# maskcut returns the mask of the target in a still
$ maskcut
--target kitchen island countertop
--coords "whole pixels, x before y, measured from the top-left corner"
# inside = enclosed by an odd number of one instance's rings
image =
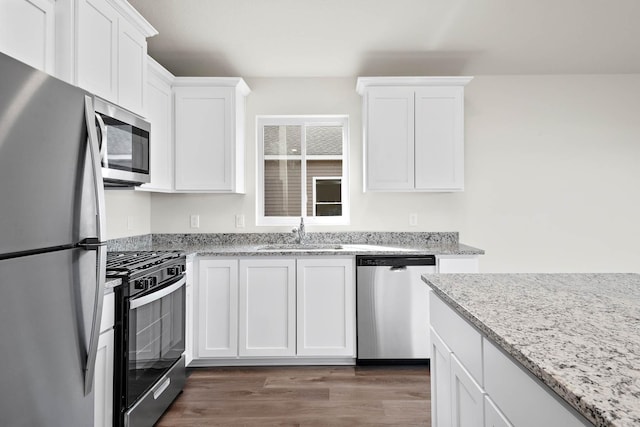
[[[597,426],[640,426],[640,274],[453,274],[423,276],[423,280],[432,287],[435,293],[568,403]]]

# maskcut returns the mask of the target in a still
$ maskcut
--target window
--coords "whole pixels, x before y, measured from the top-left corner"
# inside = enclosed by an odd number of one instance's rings
[[[348,214],[348,116],[258,116],[257,121],[258,162],[257,225],[289,225],[298,224],[300,217],[304,217],[307,224],[348,224],[349,219]]]

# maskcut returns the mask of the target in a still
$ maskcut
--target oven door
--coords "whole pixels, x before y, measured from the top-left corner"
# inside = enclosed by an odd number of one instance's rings
[[[185,285],[187,279],[183,276],[177,280],[151,292],[129,299],[128,328],[127,407],[129,407],[161,378],[164,374],[175,362],[179,360],[185,349]]]

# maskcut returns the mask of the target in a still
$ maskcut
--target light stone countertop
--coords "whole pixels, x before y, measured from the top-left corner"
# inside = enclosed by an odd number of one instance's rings
[[[434,292],[578,411],[597,426],[640,426],[640,274],[452,274],[448,275],[424,275],[423,280],[433,288]]]
[[[110,240],[108,244],[108,251],[122,251],[137,250],[151,251],[180,250],[189,255],[224,256],[331,255],[401,255],[406,254],[419,255],[484,255],[483,250],[460,243],[457,232],[314,232],[307,235],[303,246],[296,247],[293,233],[204,233],[182,234],[150,234]],[[337,245],[343,246],[336,250]]]
[[[165,244],[153,244],[151,250],[157,251],[172,250],[179,250],[188,255],[209,256],[318,256],[361,255],[482,255],[485,251],[462,244],[425,246],[399,244],[395,243],[381,244],[316,244],[312,243],[305,245],[277,244],[243,244],[222,246],[202,244]]]

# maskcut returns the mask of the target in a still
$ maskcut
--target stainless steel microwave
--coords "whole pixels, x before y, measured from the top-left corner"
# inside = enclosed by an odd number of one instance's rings
[[[150,182],[150,123],[141,117],[116,105],[96,97],[94,101],[96,125],[100,147],[103,179],[106,187],[128,187]]]

